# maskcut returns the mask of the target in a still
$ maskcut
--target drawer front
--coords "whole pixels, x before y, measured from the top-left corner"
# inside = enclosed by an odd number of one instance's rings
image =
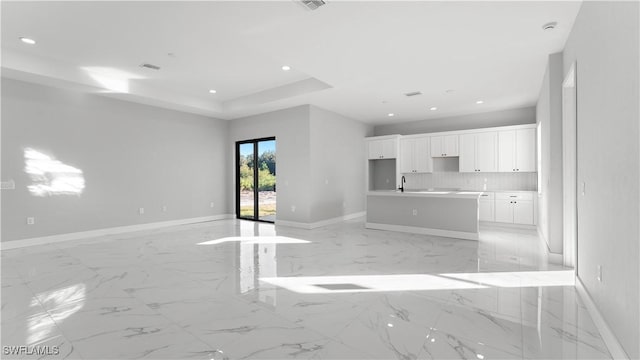
[[[495,199],[500,200],[525,200],[532,201],[533,199],[533,192],[499,192],[495,193]]]
[[[480,195],[479,199],[482,200],[494,200],[495,196],[496,195],[492,192],[484,192]]]

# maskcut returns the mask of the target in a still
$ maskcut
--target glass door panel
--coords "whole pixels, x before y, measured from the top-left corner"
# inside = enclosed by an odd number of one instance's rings
[[[275,222],[276,212],[276,145],[275,138],[258,139],[236,142],[236,162],[237,172],[236,207],[237,217],[243,219],[271,222]]]
[[[257,142],[258,154],[258,211],[258,216],[260,220],[274,222],[276,214],[276,167],[275,144],[275,140],[266,140]]]
[[[255,199],[254,172],[255,156],[253,143],[240,143],[238,146],[238,154],[239,152],[238,163],[239,181],[238,185],[239,199],[239,211],[238,218],[255,219]]]

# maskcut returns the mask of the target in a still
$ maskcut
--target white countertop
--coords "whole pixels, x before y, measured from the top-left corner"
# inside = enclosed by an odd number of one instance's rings
[[[385,196],[408,197],[435,197],[458,198],[478,198],[484,192],[480,191],[449,190],[405,190],[403,193],[399,190],[374,190],[366,192],[368,196]]]

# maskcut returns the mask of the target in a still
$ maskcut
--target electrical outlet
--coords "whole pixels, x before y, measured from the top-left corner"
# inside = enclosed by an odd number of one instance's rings
[[[412,214],[414,215],[412,216],[417,216],[418,214],[418,213],[417,209],[413,209]]]
[[[214,208],[215,205],[214,202],[210,202],[210,208]]]
[[[166,212],[167,211],[167,207],[168,206],[164,205],[162,207],[162,212]]]
[[[328,185],[329,184],[329,180],[327,179],[325,179],[325,185]]]
[[[140,207],[142,208],[139,208],[139,213],[140,215],[144,214],[144,210],[145,212],[144,208]]]
[[[291,206],[291,211],[294,212],[296,211],[296,206],[294,205]]]
[[[35,218],[33,217],[27,217],[26,222],[27,220],[27,225],[34,225],[35,223]]]
[[[581,187],[582,191],[581,189],[581,195],[583,195],[584,196],[586,192],[586,183],[584,182],[582,182]]]
[[[602,267],[603,266],[599,265],[597,267],[597,275],[596,277],[599,282],[600,282],[604,281],[602,279]]]
[[[386,182],[387,184],[390,183],[390,179],[386,179]]]

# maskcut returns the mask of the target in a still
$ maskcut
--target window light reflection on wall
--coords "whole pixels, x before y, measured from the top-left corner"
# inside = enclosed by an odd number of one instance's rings
[[[85,182],[82,170],[63,163],[50,156],[31,148],[24,149],[25,167],[25,171],[30,177],[33,184],[26,186],[32,195],[42,197],[56,195],[80,195],[83,191],[85,187]]]

